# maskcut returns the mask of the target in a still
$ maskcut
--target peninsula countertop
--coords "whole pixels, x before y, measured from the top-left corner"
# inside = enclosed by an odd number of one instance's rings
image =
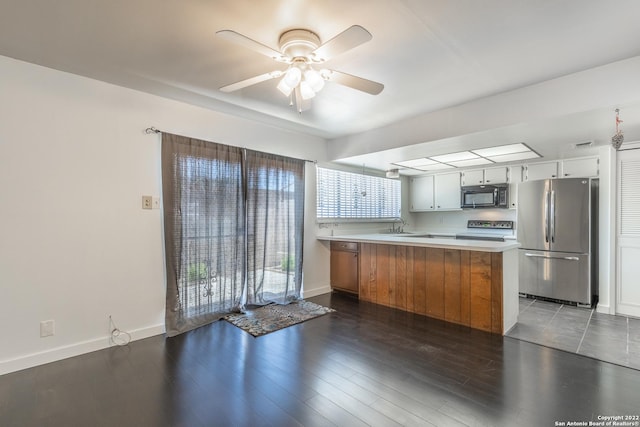
[[[317,240],[384,244],[396,245],[453,249],[489,252],[503,252],[520,247],[520,244],[514,240],[499,241],[469,240],[456,239],[445,234],[435,237],[427,237],[425,233],[400,233],[396,234],[390,233],[374,233],[372,234],[353,234],[329,236],[317,236]],[[430,234],[437,235],[435,232]]]

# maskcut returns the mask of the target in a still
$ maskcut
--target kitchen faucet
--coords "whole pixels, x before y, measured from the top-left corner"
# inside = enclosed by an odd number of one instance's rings
[[[394,220],[392,226],[390,229],[390,232],[395,233],[402,233],[403,231],[404,226],[408,224],[406,222],[403,218],[399,217],[395,219]],[[396,223],[398,223],[398,222],[402,223],[396,227]]]

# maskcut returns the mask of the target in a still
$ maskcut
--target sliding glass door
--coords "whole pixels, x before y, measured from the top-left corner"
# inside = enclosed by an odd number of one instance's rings
[[[299,298],[302,280],[302,258],[304,199],[304,162],[276,155],[248,150],[246,158],[247,212],[247,303],[260,305],[270,302],[285,303]]]
[[[168,337],[217,320],[227,313],[242,310],[245,304],[260,305],[270,302],[283,303],[299,299],[302,280],[302,243],[304,192],[304,161],[168,134],[163,134],[162,153],[165,247],[167,277],[166,324]]]

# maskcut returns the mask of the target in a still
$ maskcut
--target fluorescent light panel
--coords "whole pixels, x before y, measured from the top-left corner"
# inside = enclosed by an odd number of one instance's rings
[[[452,162],[447,163],[457,168],[472,166],[490,164],[494,163],[490,160],[485,158],[480,157],[475,159],[465,160],[453,162]]]
[[[536,153],[532,151],[510,154],[495,156],[487,157],[491,160],[498,163],[501,162],[507,162],[521,160],[541,157]]]
[[[480,156],[485,157],[489,157],[510,154],[532,151],[523,143],[518,143],[516,144],[512,144],[500,146],[490,147],[481,149],[473,150],[472,151]]]
[[[394,165],[423,171],[427,171],[447,169],[489,164],[522,160],[543,157],[533,151],[525,143],[517,143],[474,150],[458,152],[424,158],[415,159],[393,163]]]
[[[423,171],[441,170],[446,169],[452,169],[455,167],[448,164],[442,163],[435,163],[431,165],[414,166],[413,168],[416,169]]]
[[[402,166],[411,168],[415,168],[419,166],[420,166],[430,165],[438,163],[436,161],[425,158],[418,158],[420,159],[416,159],[398,162],[392,163],[399,166]]]
[[[459,152],[442,155],[435,156],[431,156],[430,159],[440,162],[444,163],[448,163],[466,160],[475,159],[479,157],[479,156],[469,151],[462,151],[464,152]]]

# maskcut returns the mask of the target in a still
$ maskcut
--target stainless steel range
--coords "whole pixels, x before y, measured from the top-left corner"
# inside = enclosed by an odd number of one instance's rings
[[[513,230],[514,222],[505,220],[494,221],[488,220],[469,220],[467,224],[467,229],[471,231],[456,234],[456,239],[471,240],[501,241],[505,241],[505,236],[513,234]]]

